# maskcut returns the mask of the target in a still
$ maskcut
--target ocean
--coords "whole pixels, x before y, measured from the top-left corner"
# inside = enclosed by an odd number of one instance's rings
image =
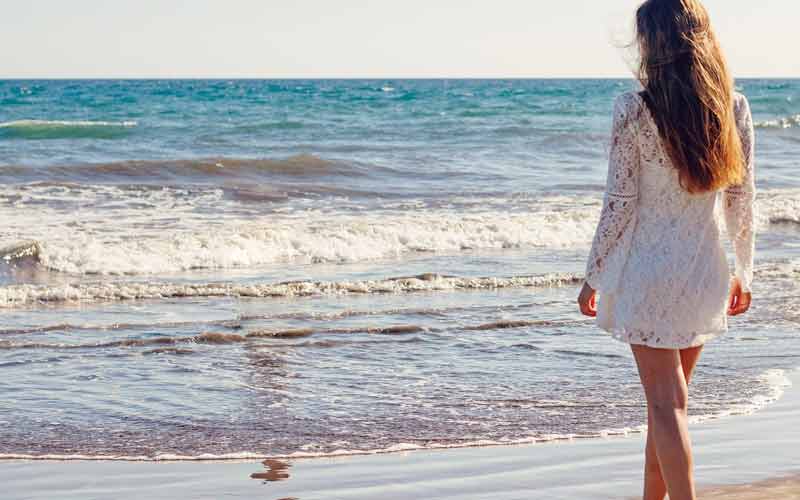
[[[0,88],[0,458],[205,459],[322,456],[600,437],[640,432],[646,419],[643,396],[628,347],[611,339],[577,312],[576,298],[603,195],[613,97],[636,86],[632,80],[6,80]],[[691,416],[695,422],[750,413],[781,397],[787,373],[800,365],[800,80],[740,80],[737,88],[749,98],[757,125],[758,233],[754,309],[731,322],[731,332],[707,346],[691,388]]]

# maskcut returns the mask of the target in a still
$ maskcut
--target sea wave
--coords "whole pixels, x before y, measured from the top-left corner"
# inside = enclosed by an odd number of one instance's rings
[[[767,391],[755,396],[750,400],[735,404],[728,408],[717,413],[709,415],[699,415],[690,417],[690,423],[699,423],[710,420],[721,418],[744,415],[750,415],[767,406],[777,401],[783,396],[786,389],[792,387],[793,383],[784,370],[780,369],[768,369],[760,375],[760,379],[767,387]]]
[[[305,281],[253,284],[231,283],[144,283],[132,282],[128,283],[106,282],[58,285],[20,284],[0,287],[0,306],[5,308],[44,303],[68,303],[192,297],[265,297],[337,296],[359,294],[411,293],[415,292],[534,287],[551,287],[579,283],[580,277],[570,273],[556,273],[527,276],[495,277],[459,277],[429,273],[415,276],[372,280],[332,281]]]
[[[451,255],[480,250],[543,250],[555,252],[587,250],[593,236],[600,203],[598,197],[574,196],[543,196],[520,199],[484,197],[449,198],[450,208],[428,207],[424,202],[387,203],[373,210],[352,202],[347,211],[331,210],[321,201],[282,210],[244,207],[241,201],[215,189],[210,191],[157,189],[122,191],[113,186],[92,190],[72,186],[29,185],[0,188],[0,200],[9,200],[0,206],[0,217],[6,217],[5,247],[0,249],[0,261],[15,266],[32,265],[59,273],[90,275],[150,275],[205,269],[254,268],[278,264],[353,263],[403,259],[423,254]],[[800,193],[796,190],[764,190],[758,197],[758,227],[763,230],[793,231],[800,227]],[[265,199],[269,193],[255,193],[251,196]],[[75,209],[81,212],[81,221],[75,221]],[[236,213],[219,220],[222,213]],[[99,205],[95,211],[85,207]],[[43,204],[59,209],[42,208]]]
[[[786,129],[800,126],[800,114],[768,120],[758,121],[754,123],[754,127],[758,129]]]
[[[267,216],[252,222],[236,221],[218,229],[208,229],[218,226],[218,222],[204,219],[179,221],[183,227],[158,227],[140,216],[119,223],[115,218],[100,221],[96,232],[76,234],[72,227],[47,227],[34,237],[30,228],[19,228],[36,241],[28,246],[13,245],[3,252],[7,256],[22,252],[36,255],[39,266],[53,271],[74,274],[137,275],[179,272],[202,269],[250,268],[281,263],[351,263],[403,258],[413,254],[451,254],[480,249],[522,249],[529,248],[570,249],[583,248],[590,240],[594,229],[592,220],[586,216],[584,211],[566,211],[544,210],[539,213],[459,213],[455,211],[399,212],[386,213],[374,212],[361,215],[323,215],[312,213],[289,217]],[[108,231],[108,223],[117,225]],[[126,228],[127,222],[136,227]]]
[[[368,344],[391,342],[409,343],[425,341],[418,334],[442,332],[443,329],[411,324],[402,324],[389,326],[368,326],[337,328],[324,327],[312,328],[277,329],[253,329],[240,333],[206,332],[195,335],[149,337],[97,342],[82,342],[75,343],[8,340],[0,340],[0,350],[40,349],[57,350],[131,348],[142,347],[169,346],[162,350],[144,351],[144,354],[165,353],[172,353],[176,346],[185,345],[223,345],[237,344],[268,339],[290,341],[281,343],[270,342],[270,347],[299,348],[329,348],[343,345]],[[520,322],[513,328],[556,328],[581,324],[586,321],[563,320],[559,321],[540,320]],[[556,353],[569,356],[620,357],[620,355],[588,353],[578,351],[556,350]],[[489,330],[489,325],[457,326],[459,330],[478,332]],[[332,335],[339,338],[335,339],[306,340],[302,342],[290,342],[294,340],[318,335]],[[383,340],[370,340],[349,337],[362,334],[371,337],[389,337]],[[539,349],[531,345],[517,344],[513,347],[522,347],[526,349]],[[498,329],[509,328],[501,324]],[[163,325],[154,325],[163,329]]]
[[[125,455],[78,453],[67,454],[49,453],[40,454],[20,453],[0,453],[0,460],[118,461],[139,462],[234,461],[312,459],[367,455],[375,455],[406,452],[489,447],[531,445],[543,443],[568,442],[579,440],[617,437],[621,438],[642,433],[648,429],[645,425],[618,428],[601,428],[594,432],[580,433],[561,433],[539,434],[525,437],[501,439],[482,439],[478,438],[459,441],[399,442],[384,447],[367,449],[347,448],[316,452],[305,451],[301,445],[298,451],[282,454],[272,454],[246,451],[218,454],[203,453],[199,454],[162,453],[151,455]],[[722,411],[690,417],[690,423],[695,424],[738,416],[751,415],[780,399],[786,388],[792,385],[791,381],[783,370],[768,370],[761,375],[761,380],[766,386],[766,392],[755,395],[751,401],[735,405]]]
[[[137,121],[79,121],[57,120],[14,120],[16,121],[0,122],[0,138],[11,139],[28,139],[32,140],[86,138],[105,139],[112,139],[126,136],[134,128],[138,126]]]
[[[339,161],[308,154],[300,154],[284,158],[268,159],[227,157],[169,160],[149,160],[50,166],[46,168],[24,165],[8,165],[0,167],[0,178],[15,182],[48,181],[52,182],[63,181],[81,182],[92,181],[105,181],[130,182],[134,180],[156,185],[165,180],[201,180],[218,179],[223,181],[240,179],[245,181],[268,176],[308,177],[312,178],[329,176],[346,177],[354,177],[376,173],[389,173],[390,169],[350,162]]]
[[[407,317],[438,318],[444,315],[465,312],[475,312],[475,306],[446,306],[444,307],[415,307],[348,309],[323,312],[311,310],[303,311],[278,312],[269,314],[241,314],[234,319],[230,319],[142,322],[100,322],[77,323],[59,322],[43,325],[13,328],[0,328],[0,336],[7,336],[37,334],[46,334],[50,332],[119,331],[136,331],[157,329],[164,330],[190,327],[200,331],[211,327],[238,330],[242,328],[244,323],[249,321],[278,320],[306,321],[314,323],[327,322],[352,318],[395,316],[401,315]],[[502,320],[463,328],[475,330],[508,329],[536,326],[565,326],[575,324],[579,321],[523,320]],[[332,330],[313,326],[305,330],[310,332],[357,333],[381,331],[385,333],[396,333],[408,327],[358,327]],[[272,336],[293,336],[303,329],[271,330]],[[492,305],[491,312],[512,311],[516,309],[517,305]],[[411,325],[407,328],[420,328]]]
[[[604,430],[591,434],[550,434],[528,438],[501,440],[479,439],[450,443],[433,442],[424,444],[402,442],[382,448],[368,449],[340,449],[330,452],[312,452],[300,451],[283,455],[272,455],[248,451],[222,454],[207,454],[189,455],[179,454],[137,455],[45,454],[40,455],[7,453],[0,454],[0,460],[49,460],[72,461],[101,461],[156,462],[215,461],[243,461],[281,459],[309,459],[367,455],[377,455],[417,451],[524,445],[616,436],[625,436],[644,432],[645,426]]]
[[[759,265],[755,270],[755,274],[760,277],[777,280],[792,279],[796,280],[800,279],[800,261],[796,261],[788,260],[789,261],[770,262]]]
[[[261,133],[265,131],[276,130],[292,130],[301,129],[307,125],[301,121],[285,120],[282,121],[270,121],[247,123],[235,126],[233,130],[238,133]]]
[[[580,273],[550,273],[531,275],[470,277],[445,275],[437,273],[425,273],[420,275],[367,280],[266,282],[260,283],[211,282],[207,283],[149,282],[99,282],[66,284],[16,284],[0,286],[0,308],[14,308],[37,304],[91,303],[95,302],[156,299],[228,297],[271,298],[415,293],[420,292],[449,292],[463,290],[490,290],[516,288],[537,288],[579,285],[584,279]],[[800,273],[800,262],[766,263],[757,267],[754,272],[759,277],[776,280],[795,279]],[[549,325],[547,321],[520,321],[503,320],[465,327],[470,330],[493,330]],[[95,326],[62,325],[26,329],[0,330],[0,334],[33,333],[64,329],[95,329]],[[276,318],[309,319],[307,313],[272,316],[243,316],[240,321]],[[328,319],[358,315],[373,315],[374,311],[346,311],[332,315],[323,315],[316,319]],[[135,328],[135,325],[114,325],[99,327],[100,329]],[[229,320],[208,322],[226,327],[238,322]],[[410,311],[419,314],[432,314],[431,309]],[[397,333],[405,330],[401,329],[381,333]],[[346,333],[344,329],[327,333]]]
[[[758,193],[757,200],[757,205],[758,223],[762,228],[769,225],[782,226],[796,226],[800,225],[800,190],[794,189],[772,189],[770,190],[763,190]]]

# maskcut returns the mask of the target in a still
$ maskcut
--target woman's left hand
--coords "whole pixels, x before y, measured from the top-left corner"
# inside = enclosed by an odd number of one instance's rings
[[[750,292],[745,292],[739,278],[733,278],[730,287],[729,298],[728,315],[735,316],[742,314],[748,311],[751,304],[752,296]]]
[[[581,313],[586,316],[594,317],[597,315],[596,298],[596,292],[588,283],[584,283],[578,298],[578,303]]]

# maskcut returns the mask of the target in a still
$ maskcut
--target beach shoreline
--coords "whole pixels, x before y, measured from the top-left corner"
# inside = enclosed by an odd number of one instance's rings
[[[414,451],[374,455],[258,461],[226,461],[144,462],[15,460],[0,461],[0,479],[8,499],[167,498],[207,498],[332,499],[476,499],[480,498],[515,499],[527,498],[566,499],[635,498],[639,490],[645,434],[629,436],[571,440],[539,444]],[[800,458],[800,430],[793,425],[800,417],[800,371],[789,373],[792,385],[780,400],[753,414],[724,418],[693,425],[698,482],[704,499],[743,498],[749,499],[790,498],[800,494]]]

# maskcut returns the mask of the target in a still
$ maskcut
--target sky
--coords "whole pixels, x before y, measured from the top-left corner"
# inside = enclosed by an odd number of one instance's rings
[[[0,78],[244,77],[261,78],[368,77],[375,78],[432,77],[630,77],[631,55],[621,47],[632,38],[632,17],[638,0],[64,0],[0,0]],[[797,54],[796,20],[800,18],[800,3],[796,0],[705,0],[735,76],[740,77],[800,77],[800,58]]]

